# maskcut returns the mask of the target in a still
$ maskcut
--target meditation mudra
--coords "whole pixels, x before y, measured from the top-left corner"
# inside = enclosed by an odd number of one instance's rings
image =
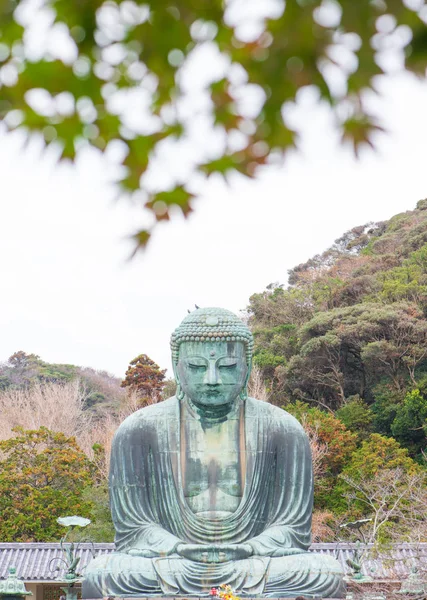
[[[311,455],[308,440],[300,424],[284,410],[247,396],[247,384],[251,368],[253,341],[250,329],[230,311],[206,307],[190,313],[172,335],[172,358],[177,387],[176,397],[138,410],[121,424],[113,440],[110,475],[110,502],[116,534],[116,553],[99,556],[90,563],[85,575],[83,594],[85,598],[189,595],[208,596],[212,587],[228,583],[240,595],[274,597],[317,596],[338,598],[345,595],[342,570],[338,562],[330,556],[309,553],[313,491]]]

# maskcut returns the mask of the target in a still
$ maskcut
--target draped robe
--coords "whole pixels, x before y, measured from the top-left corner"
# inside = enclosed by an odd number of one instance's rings
[[[307,437],[296,419],[284,411],[267,403],[249,398],[245,404],[245,435],[246,451],[243,455],[245,482],[240,505],[234,513],[222,518],[212,519],[192,513],[184,496],[181,475],[181,404],[175,396],[164,402],[141,409],[126,419],[118,429],[113,442],[110,473],[110,502],[115,529],[117,554],[88,566],[88,586],[102,587],[102,593],[127,595],[168,594],[201,595],[212,587],[227,582],[244,594],[268,594],[268,584],[272,595],[297,595],[303,592],[340,597],[343,592],[339,565],[325,557],[318,560],[310,554],[293,558],[293,554],[304,555],[310,545],[313,490],[311,455]],[[180,543],[197,544],[250,544],[254,553],[250,558],[222,563],[194,562],[179,556],[175,550]],[[133,572],[126,580],[114,570]],[[145,569],[152,574],[144,578]]]

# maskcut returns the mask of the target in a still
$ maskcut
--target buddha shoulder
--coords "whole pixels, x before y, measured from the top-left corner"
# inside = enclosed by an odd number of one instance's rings
[[[178,399],[174,396],[167,400],[141,408],[127,417],[121,424],[116,432],[116,436],[133,430],[150,429],[158,429],[160,422],[174,418],[174,419],[178,418]]]
[[[247,403],[247,410],[251,413],[258,419],[263,420],[266,425],[273,425],[281,429],[285,432],[291,432],[300,433],[305,436],[304,430],[298,420],[289,413],[283,409],[264,401],[257,400],[253,398],[248,398]]]

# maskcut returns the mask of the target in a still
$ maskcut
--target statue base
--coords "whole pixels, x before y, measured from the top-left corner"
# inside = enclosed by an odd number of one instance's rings
[[[181,595],[179,596],[155,596],[151,597],[135,596],[108,596],[103,599],[106,600],[129,600],[130,598],[133,600],[205,600],[208,598],[214,598],[211,596],[202,596],[202,597],[186,595]],[[283,598],[287,600],[321,600],[321,596],[307,596],[299,595],[297,596],[287,597],[268,597],[271,600],[283,600]],[[242,600],[258,600],[268,598],[265,596],[249,596],[239,595],[238,597]],[[338,599],[325,598],[322,600],[336,600]],[[88,600],[100,600],[98,599],[85,599]]]

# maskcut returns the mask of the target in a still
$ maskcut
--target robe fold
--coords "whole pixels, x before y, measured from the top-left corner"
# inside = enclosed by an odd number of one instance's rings
[[[249,398],[245,405],[246,474],[242,500],[237,510],[226,518],[210,520],[193,513],[186,502],[181,481],[180,438],[180,405],[176,397],[138,411],[126,419],[119,428],[114,439],[111,458],[110,485],[111,509],[116,532],[116,548],[120,552],[138,549],[143,556],[170,555],[179,543],[209,544],[213,543],[230,544],[250,542],[256,556],[285,556],[288,549],[307,549],[310,545],[313,492],[311,457],[308,439],[296,419],[277,407]]]
[[[139,596],[149,591],[144,581],[158,580],[159,589],[156,593],[195,595],[206,593],[211,587],[224,583],[247,595],[260,595],[266,588],[269,570],[276,573],[270,583],[275,596],[280,595],[280,561],[283,561],[283,582],[294,586],[295,571],[286,572],[285,560],[295,554],[300,554],[299,593],[311,593],[310,581],[316,581],[313,590],[316,595],[335,594],[340,597],[344,590],[337,578],[341,577],[338,564],[316,562],[312,554],[305,554],[310,544],[313,489],[311,454],[307,437],[296,419],[281,409],[264,402],[247,398],[244,411],[246,452],[241,457],[245,474],[242,498],[236,512],[222,518],[210,519],[192,512],[185,499],[182,486],[180,444],[182,407],[175,396],[164,402],[141,409],[127,418],[120,426],[113,441],[110,472],[110,498],[112,515],[116,533],[117,558],[105,559],[104,571],[93,572],[93,581],[102,581],[107,589],[108,572],[114,562],[129,554],[129,564],[139,564],[150,569],[150,575],[139,581]],[[180,544],[250,544],[254,553],[250,558],[216,564],[190,561],[175,554],[176,547]],[[138,583],[128,585],[130,574],[121,591],[123,595],[137,595]],[[137,566],[130,568],[131,582],[138,581]],[[335,571],[331,580],[330,570]]]

